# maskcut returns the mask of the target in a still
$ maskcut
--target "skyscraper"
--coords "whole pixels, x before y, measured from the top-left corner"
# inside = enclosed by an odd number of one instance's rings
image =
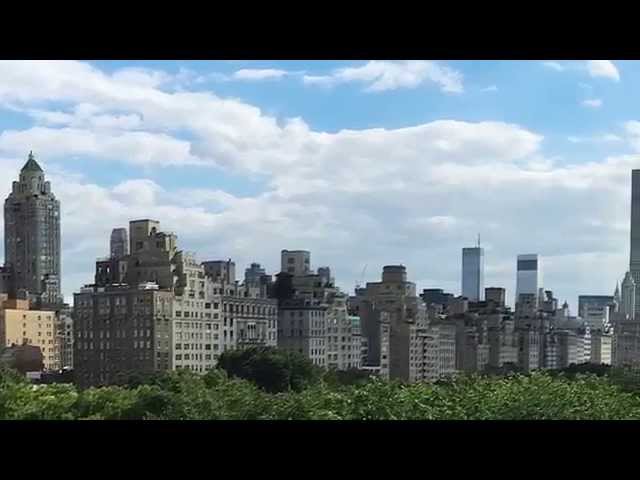
[[[632,173],[631,213],[630,252],[630,272],[635,284],[635,299],[640,298],[640,170],[634,169]],[[635,301],[635,318],[640,318],[638,314],[640,307],[640,302]]]
[[[622,292],[620,310],[624,317],[633,319],[635,314],[636,296],[636,284],[630,272],[626,272],[622,285]]]
[[[473,302],[477,302],[483,300],[484,288],[484,250],[479,247],[465,248],[462,249],[462,296]]]
[[[45,181],[44,173],[31,152],[19,175],[19,180],[13,182],[12,190],[5,202],[4,210],[5,228],[5,265],[11,269],[13,277],[13,286],[16,290],[26,290],[38,301],[52,304],[61,301],[60,269],[60,204],[51,191],[50,181]]]
[[[517,273],[516,296],[516,303],[522,294],[533,295],[540,301],[540,291],[543,287],[542,282],[542,264],[541,259],[538,254],[525,254],[517,256]]]
[[[111,258],[119,259],[124,257],[129,254],[129,244],[127,230],[124,228],[113,228],[110,239],[110,254]]]

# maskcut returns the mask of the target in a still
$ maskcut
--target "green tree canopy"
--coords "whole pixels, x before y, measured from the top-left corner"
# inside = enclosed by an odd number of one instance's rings
[[[218,367],[223,370],[230,376],[245,379],[253,382],[259,387],[270,393],[284,392],[289,390],[298,391],[319,382],[321,375],[321,369],[312,364],[310,360],[296,352],[268,347],[254,347],[245,349],[225,351],[219,358]]]

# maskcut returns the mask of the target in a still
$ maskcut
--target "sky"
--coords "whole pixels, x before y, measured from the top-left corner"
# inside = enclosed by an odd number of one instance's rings
[[[5,199],[31,149],[46,172],[62,208],[62,288],[68,302],[83,284],[92,283],[96,258],[108,255],[110,230],[142,217],[159,220],[163,230],[176,232],[180,249],[195,252],[199,260],[234,259],[239,278],[254,260],[274,274],[279,270],[281,249],[310,249],[312,268],[329,265],[340,288],[351,293],[356,283],[379,281],[383,265],[403,263],[418,288],[441,288],[459,295],[461,286],[461,248],[474,246],[479,233],[485,250],[485,286],[502,286],[513,303],[517,254],[538,253],[543,257],[544,285],[576,312],[579,294],[611,294],[628,266],[631,168],[640,168],[640,63],[633,61],[0,61],[0,195]]]

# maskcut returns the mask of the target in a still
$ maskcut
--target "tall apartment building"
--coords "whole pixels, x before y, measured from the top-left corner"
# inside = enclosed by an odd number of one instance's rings
[[[313,364],[323,367],[328,367],[327,337],[328,325],[327,318],[327,305],[314,305],[302,299],[282,301],[278,307],[278,323],[277,344],[279,348],[298,352],[311,360]]]
[[[467,298],[469,301],[474,302],[482,301],[484,293],[484,248],[479,247],[467,248],[462,248],[462,296]]]
[[[476,314],[463,314],[461,315],[451,316],[447,319],[456,325],[456,356],[455,367],[457,371],[468,373],[481,372],[485,371],[489,361],[488,327],[486,319]]]
[[[542,367],[541,355],[543,352],[541,347],[542,343],[542,335],[539,329],[533,326],[515,328],[516,332],[518,344],[518,365],[526,372],[538,369]]]
[[[152,220],[138,220],[130,222],[130,255],[116,259],[111,271],[104,269],[104,263],[97,261],[96,284],[83,289],[76,297],[76,353],[81,356],[76,362],[77,378],[89,384],[117,382],[116,374],[141,373],[180,368],[187,368],[197,372],[203,372],[213,367],[221,350],[221,343],[215,337],[221,329],[219,324],[220,304],[216,306],[206,295],[208,291],[204,267],[197,263],[193,254],[177,250],[177,235],[159,231],[159,222]],[[112,328],[101,332],[95,321],[101,318]],[[98,344],[83,339],[101,338]]]
[[[499,313],[487,316],[488,329],[489,355],[489,366],[496,368],[500,368],[509,365],[517,365],[518,361],[518,337],[515,328],[515,321],[511,315]]]
[[[135,373],[150,373],[170,369],[173,362],[171,357],[173,338],[172,332],[173,302],[173,293],[168,290],[160,290],[154,286],[143,284],[134,288],[127,286],[87,286],[74,295],[74,373],[77,384],[82,387],[110,384],[125,380],[128,375]]]
[[[341,293],[337,293],[328,305],[327,316],[327,337],[326,341],[327,361],[327,367],[339,370],[359,369],[361,365],[361,354],[360,321],[359,317],[348,314],[347,307],[347,303],[348,295]]]
[[[416,295],[415,283],[407,281],[406,267],[399,265],[390,265],[383,267],[382,282],[368,282],[365,288],[356,290],[356,296],[351,298],[350,302],[361,318],[362,334],[366,339],[368,351],[367,366],[376,367],[388,362],[389,377],[408,381],[420,380],[422,373],[421,359],[419,359],[420,343],[418,328],[427,328],[425,303]],[[389,340],[387,347],[382,337],[384,330],[388,330]],[[382,350],[388,348],[388,353]]]
[[[412,346],[412,362],[414,362],[416,371],[411,381],[423,380],[426,381],[434,381],[455,375],[456,371],[456,325],[451,322],[439,322],[437,323],[432,323],[427,326],[416,328],[417,338]]]
[[[329,267],[319,267],[316,274],[310,269],[310,252],[283,250],[281,254],[282,273],[276,275],[277,279],[271,291],[278,300],[279,309],[278,330],[278,348],[296,350],[308,357],[316,365],[342,370],[361,367],[362,345],[362,327],[353,328],[353,319],[349,315],[348,296],[342,293],[336,287]]]
[[[613,338],[611,334],[600,331],[591,332],[591,338],[590,363],[612,365],[612,348]]]
[[[56,305],[62,302],[60,278],[61,274],[60,255],[61,244],[60,235],[60,204],[51,190],[50,182],[45,180],[45,174],[30,151],[29,158],[21,170],[18,181],[13,181],[12,190],[4,203],[5,255],[5,265],[10,271],[12,276],[11,283],[13,296],[20,291],[29,292],[34,304],[47,306]]]
[[[614,333],[612,341],[612,365],[618,367],[640,367],[640,323],[636,320],[630,320],[626,319],[615,323]]]
[[[28,345],[39,347],[43,356],[44,368],[48,370],[59,370],[62,366],[60,352],[60,344],[58,340],[56,313],[52,311],[40,310],[30,310],[30,301],[26,299],[10,299],[6,295],[0,295],[0,347],[6,347]]]
[[[277,330],[278,308],[277,300],[268,297],[261,285],[243,283],[239,284],[234,278],[232,284],[213,284],[214,290],[217,285],[223,294],[220,300],[222,305],[222,320],[223,350],[231,348],[243,348],[253,346],[277,346]]]

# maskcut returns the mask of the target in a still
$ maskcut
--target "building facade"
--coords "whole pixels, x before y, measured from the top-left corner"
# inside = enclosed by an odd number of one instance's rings
[[[173,301],[173,293],[143,286],[133,289],[126,286],[89,286],[74,295],[74,374],[77,384],[82,387],[111,384],[125,381],[129,375],[151,373],[170,369],[173,362],[171,357],[173,337],[172,325]]]
[[[28,345],[40,348],[43,356],[44,368],[48,370],[57,370],[61,368],[60,345],[58,338],[56,313],[53,311],[31,310],[29,299],[8,299],[6,295],[4,297],[0,296],[0,346],[5,347]]]
[[[21,170],[18,181],[14,181],[11,192],[5,201],[4,209],[5,241],[5,266],[10,268],[12,275],[12,285],[15,292],[27,291],[37,305],[53,305],[61,303],[61,275],[60,204],[52,192],[50,182],[46,181],[44,173],[31,152],[27,161]]]
[[[328,367],[327,334],[327,307],[323,305],[313,305],[301,299],[282,302],[278,307],[278,330],[277,334],[278,348],[297,352],[305,356],[315,365],[322,367]]]

